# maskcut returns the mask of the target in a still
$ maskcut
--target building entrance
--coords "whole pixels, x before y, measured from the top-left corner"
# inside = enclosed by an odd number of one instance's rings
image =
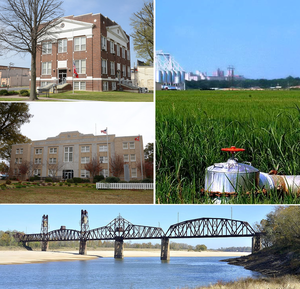
[[[63,84],[66,83],[67,71],[66,69],[60,69],[59,72],[59,84]]]
[[[63,170],[63,179],[72,179],[74,177],[74,173],[73,170]]]

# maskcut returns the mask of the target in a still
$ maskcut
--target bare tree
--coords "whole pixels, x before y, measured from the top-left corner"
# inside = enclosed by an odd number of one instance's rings
[[[148,64],[153,63],[153,47],[154,39],[153,35],[154,25],[154,8],[153,1],[145,2],[143,8],[139,11],[133,14],[130,25],[132,26],[134,32],[130,35],[133,39],[134,46],[134,50],[137,52],[137,56],[147,60]]]
[[[118,177],[121,175],[124,170],[124,161],[123,156],[116,154],[115,156],[110,158],[110,170],[113,175],[113,176]]]
[[[44,38],[49,38],[48,31],[55,26],[59,24],[60,19],[63,15],[61,7],[63,2],[58,0],[4,0],[4,4],[0,6],[0,22],[1,26],[0,31],[0,43],[5,51],[14,51],[17,53],[31,53],[31,79],[30,100],[37,100],[36,91],[36,54],[39,42]]]
[[[48,167],[49,172],[49,176],[54,177],[56,177],[58,172],[59,171],[64,167],[64,163],[62,162],[57,162],[55,163],[48,161],[47,165]]]
[[[99,158],[93,158],[89,163],[85,164],[84,169],[85,167],[85,170],[89,171],[90,175],[91,183],[93,180],[94,176],[98,175],[102,169],[101,165],[98,159]]]
[[[26,176],[30,170],[32,166],[31,162],[30,162],[26,160],[27,161],[24,161],[20,164],[18,166],[19,172],[24,180],[25,178],[26,180]]]

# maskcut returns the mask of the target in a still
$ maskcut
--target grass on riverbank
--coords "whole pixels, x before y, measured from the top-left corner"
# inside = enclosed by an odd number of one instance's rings
[[[220,281],[213,285],[202,287],[197,287],[193,289],[300,289],[300,278],[295,276],[286,275],[286,276],[274,278],[267,278],[263,277],[255,279],[249,278],[243,279],[233,282],[224,282]]]
[[[226,162],[229,157],[226,153],[221,152],[221,148],[234,146],[245,148],[246,151],[238,154],[239,162],[247,161],[262,172],[268,172],[276,168],[279,174],[294,175],[300,174],[300,93],[295,91],[181,91],[158,91],[156,96],[156,203],[210,203],[214,200],[207,194],[202,192],[204,184],[205,169],[215,163]],[[274,204],[283,203],[296,204],[300,203],[300,197],[296,194],[279,194],[275,191],[266,194],[253,190],[253,192],[239,192],[237,196],[221,199],[222,203],[243,204]]]
[[[35,203],[39,204],[44,203],[70,203],[100,204],[153,204],[153,190],[97,190],[93,184],[88,185],[90,186],[75,186],[73,185],[69,187],[61,186],[34,186],[23,188],[16,188],[0,190],[0,203]]]

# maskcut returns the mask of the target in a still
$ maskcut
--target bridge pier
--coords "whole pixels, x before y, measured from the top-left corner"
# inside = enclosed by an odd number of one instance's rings
[[[124,255],[123,256],[124,244],[123,239],[122,237],[119,237],[115,238],[114,257],[116,259],[123,259]]]
[[[42,241],[41,244],[41,251],[47,251],[49,247],[49,242],[47,241]]]
[[[87,241],[85,239],[81,239],[80,241],[79,248],[79,254],[83,255],[87,255]]]
[[[255,234],[252,239],[252,253],[254,253],[260,251],[262,248],[261,240],[261,236],[258,232],[258,234]]]
[[[169,238],[167,238],[165,237],[161,239],[161,260],[164,260],[169,261],[170,259],[170,249]]]

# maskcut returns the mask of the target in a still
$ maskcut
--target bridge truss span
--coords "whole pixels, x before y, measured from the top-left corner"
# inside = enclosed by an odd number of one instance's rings
[[[225,237],[253,237],[256,233],[254,229],[250,226],[248,222],[223,218],[201,218],[189,220],[171,225],[168,230],[166,234],[166,238],[194,238]]]

